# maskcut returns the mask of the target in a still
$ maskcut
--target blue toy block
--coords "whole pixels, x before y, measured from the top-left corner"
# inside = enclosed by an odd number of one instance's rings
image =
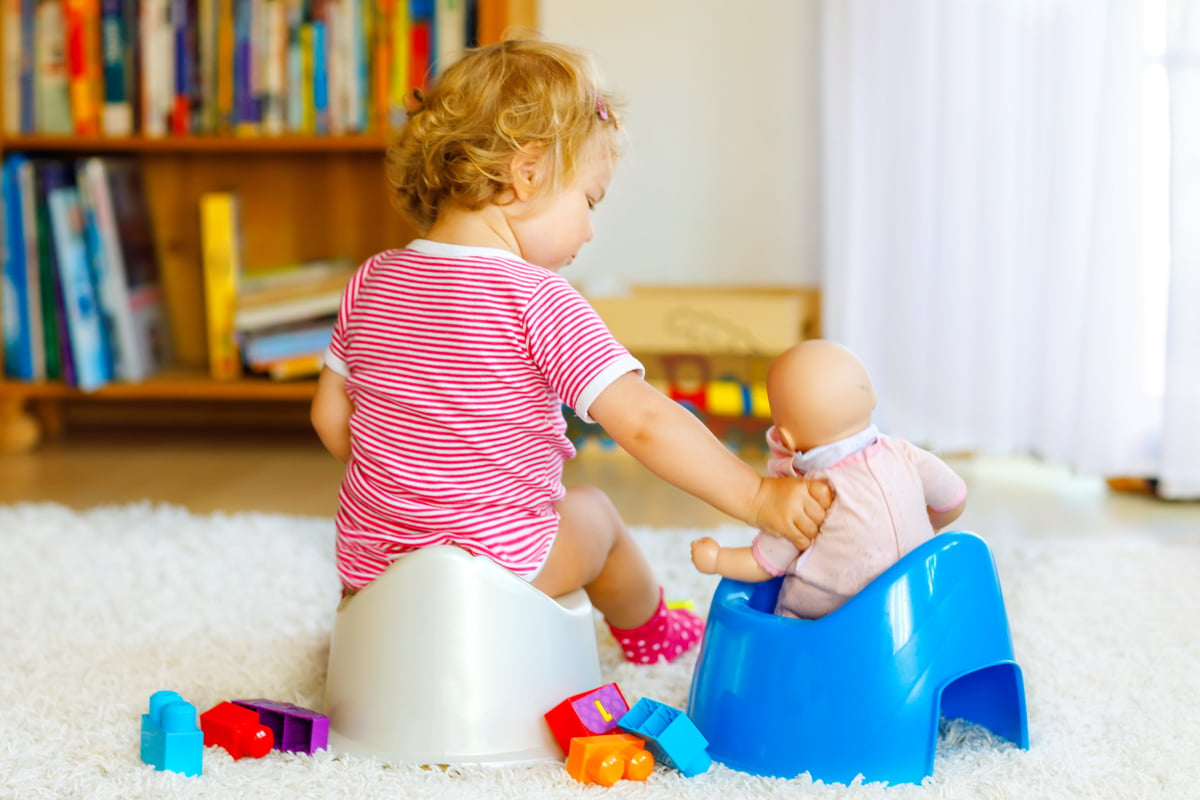
[[[705,772],[711,764],[711,758],[707,751],[708,742],[688,716],[678,709],[647,698],[642,698],[618,722],[618,728],[645,740],[646,746],[659,762],[676,768],[688,778]]]
[[[790,778],[808,772],[814,780],[849,784],[860,774],[867,780],[917,784],[933,772],[940,717],[973,721],[1027,750],[1029,744],[1023,677],[1016,662],[997,571],[987,543],[969,532],[939,534],[910,552],[837,610],[817,620],[789,619],[772,614],[781,579],[755,584],[722,579],[714,594],[691,688],[688,713],[709,742],[709,755],[726,766],[753,774]]]
[[[158,769],[178,772],[188,776],[199,776],[202,772],[203,734],[197,724],[197,714],[195,706],[183,700],[177,692],[165,690],[153,693],[149,700],[149,712],[142,715],[140,759]]]

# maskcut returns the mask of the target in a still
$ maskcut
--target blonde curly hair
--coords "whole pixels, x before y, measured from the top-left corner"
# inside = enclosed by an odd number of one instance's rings
[[[614,156],[620,150],[619,123],[613,97],[599,87],[593,62],[585,53],[570,47],[535,39],[510,40],[470,51],[445,71],[417,104],[387,149],[386,172],[396,206],[423,234],[435,222],[441,203],[448,200],[472,210],[509,200],[511,160],[519,153],[531,153],[546,159],[550,181],[541,191],[552,192],[571,182],[579,166],[579,158],[594,130],[604,130]]]

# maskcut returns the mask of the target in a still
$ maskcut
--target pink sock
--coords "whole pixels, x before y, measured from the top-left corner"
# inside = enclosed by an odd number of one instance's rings
[[[628,661],[640,664],[652,664],[662,660],[670,662],[699,643],[704,627],[703,619],[683,608],[667,609],[660,587],[660,601],[657,609],[649,621],[637,628],[625,630],[608,625]]]

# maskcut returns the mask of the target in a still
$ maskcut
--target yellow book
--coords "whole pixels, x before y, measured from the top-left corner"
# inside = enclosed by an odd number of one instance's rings
[[[272,380],[290,380],[314,377],[320,373],[323,365],[324,353],[320,352],[276,360],[266,366],[265,370]]]
[[[237,279],[240,269],[240,231],[237,195],[227,192],[212,192],[202,195],[200,200],[202,249],[208,357],[211,377],[218,380],[237,379],[241,374],[240,356],[234,325],[234,318],[237,302]]]

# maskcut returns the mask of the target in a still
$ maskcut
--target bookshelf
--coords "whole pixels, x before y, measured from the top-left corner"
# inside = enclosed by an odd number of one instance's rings
[[[47,433],[61,433],[63,402],[175,401],[308,402],[316,381],[277,382],[255,377],[220,382],[208,378],[198,207],[200,196],[209,191],[234,191],[241,202],[244,266],[254,269],[318,258],[345,257],[356,263],[383,249],[405,244],[414,233],[391,206],[383,169],[384,133],[335,136],[306,135],[118,137],[86,136],[0,136],[0,158],[12,153],[72,159],[95,155],[129,156],[140,163],[155,231],[155,241],[172,342],[173,366],[138,383],[113,383],[88,394],[58,382],[20,382],[0,378],[0,452],[30,450]],[[535,29],[537,0],[479,0],[479,42],[496,42],[506,30]],[[0,13],[0,42],[4,34],[5,17]],[[5,65],[0,58],[0,80]]]

